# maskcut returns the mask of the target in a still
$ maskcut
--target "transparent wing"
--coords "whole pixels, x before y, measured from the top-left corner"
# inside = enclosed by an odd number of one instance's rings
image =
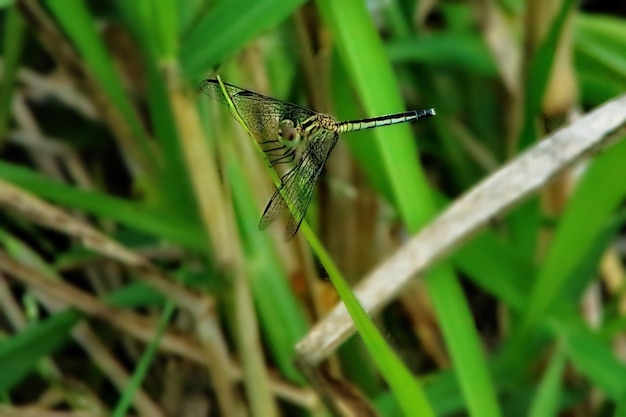
[[[307,108],[291,103],[281,101],[228,84],[224,83],[227,92],[241,117],[256,139],[271,165],[292,162],[297,156],[297,147],[288,148],[278,140],[278,129],[280,121],[287,120],[293,121],[297,125],[317,113]],[[228,106],[228,103],[217,80],[207,79],[200,84],[200,90],[210,97]]]
[[[312,135],[308,146],[298,164],[281,178],[281,185],[271,198],[263,213],[258,227],[263,230],[279,216],[285,210],[289,217],[285,236],[286,241],[291,239],[296,233],[299,228],[311,199],[317,180],[330,153],[338,141],[338,134],[325,130],[319,130]],[[288,204],[292,206],[292,210],[289,209]]]

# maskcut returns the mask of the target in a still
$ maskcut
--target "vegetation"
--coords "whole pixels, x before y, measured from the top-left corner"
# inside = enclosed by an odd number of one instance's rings
[[[626,195],[626,144],[619,129],[611,138],[613,143],[574,167],[557,151],[547,155],[559,176],[505,201],[507,187],[490,189],[500,205],[443,249],[427,255],[411,250],[417,242],[437,244],[447,236],[420,234],[446,209],[464,204],[461,197],[507,162],[523,161],[525,151],[552,142],[560,128],[573,141],[584,139],[593,120],[579,115],[613,100],[626,90],[625,10],[594,10],[596,2],[503,0],[498,2],[372,2],[320,0],[312,4],[294,0],[162,1],[0,0],[1,63],[0,74],[0,330],[0,415],[48,415],[63,410],[72,415],[218,415],[231,416],[326,415],[350,411],[355,415],[468,415],[475,416],[626,415],[625,286],[622,203]],[[227,107],[197,91],[201,80],[218,75],[228,83],[348,120],[434,106],[438,116],[421,121],[342,135],[325,168],[299,234],[285,243],[283,218],[261,232],[258,218],[276,188],[245,127],[236,123]],[[351,320],[334,306],[346,304]],[[362,309],[350,289],[361,295]],[[615,128],[626,122],[614,117]]]

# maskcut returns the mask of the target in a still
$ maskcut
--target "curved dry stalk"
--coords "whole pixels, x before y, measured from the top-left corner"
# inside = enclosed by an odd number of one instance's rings
[[[72,286],[62,281],[53,281],[42,275],[37,271],[19,263],[0,250],[0,270],[8,275],[17,279],[39,293],[47,295],[57,303],[55,310],[66,308],[74,308],[89,316],[98,318],[136,339],[148,343],[156,331],[156,322],[138,314],[106,305],[95,297]],[[197,340],[168,329],[162,336],[160,347],[162,352],[174,354],[189,360],[195,363],[209,367],[213,366],[207,356],[206,345],[200,345]],[[269,389],[275,396],[298,406],[312,410],[318,408],[320,403],[312,390],[293,385],[274,375],[269,376]],[[217,359],[221,361],[226,373],[225,378],[233,382],[241,381],[244,377],[241,367],[234,358],[221,356]],[[204,326],[210,321],[206,318],[201,322]],[[215,329],[219,328],[213,319]]]
[[[608,135],[626,124],[626,94],[605,104],[580,119],[575,123],[558,131],[537,144],[488,177],[451,205],[439,216],[366,277],[354,291],[367,312],[373,314],[379,311],[397,295],[412,277],[423,272],[479,231],[492,219],[499,216],[531,194],[547,184],[552,178],[582,157],[590,154],[607,140]],[[316,364],[332,354],[337,346],[354,333],[354,325],[343,304],[338,304],[333,311],[295,346],[302,359],[311,364]]]
[[[98,318],[112,326],[146,343],[152,340],[156,331],[156,321],[130,311],[109,306],[94,296],[62,281],[54,281],[49,279],[36,270],[13,259],[6,253],[0,250],[0,271],[24,283],[34,290],[47,295],[61,302],[63,306],[75,308],[86,315]],[[191,358],[200,363],[206,363],[205,359],[195,340],[169,330],[164,333],[161,343],[161,348],[165,351]]]
[[[88,248],[109,258],[113,259],[134,270],[139,278],[172,300],[182,309],[189,312],[195,317],[202,315],[207,309],[207,298],[190,291],[156,268],[144,257],[126,248],[88,224],[67,213],[63,210],[5,181],[0,178],[0,205],[16,212],[42,226],[47,227],[78,239]]]

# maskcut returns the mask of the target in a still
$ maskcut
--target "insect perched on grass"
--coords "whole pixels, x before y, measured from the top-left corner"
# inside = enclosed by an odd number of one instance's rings
[[[284,211],[289,215],[285,239],[290,240],[297,231],[303,219],[312,196],[315,185],[325,163],[338,140],[340,133],[355,131],[418,120],[436,115],[434,109],[426,109],[409,111],[367,119],[339,122],[329,116],[296,104],[281,101],[225,83],[223,83],[226,91],[240,116],[254,136],[271,166],[279,164],[292,164],[296,165],[281,178],[281,184],[268,203],[260,220],[259,228],[263,230]],[[229,105],[218,80],[208,78],[201,83],[200,90],[212,98]]]

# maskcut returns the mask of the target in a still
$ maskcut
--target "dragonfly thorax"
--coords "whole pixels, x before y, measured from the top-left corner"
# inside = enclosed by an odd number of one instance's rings
[[[322,129],[334,132],[338,132],[338,123],[330,116],[318,113],[303,121],[301,127],[304,137],[311,136],[316,130]]]
[[[284,119],[279,122],[278,131],[277,131],[281,144],[282,144],[290,148],[295,147],[299,144],[301,135],[300,134],[300,128],[295,126],[293,121],[288,119]]]

